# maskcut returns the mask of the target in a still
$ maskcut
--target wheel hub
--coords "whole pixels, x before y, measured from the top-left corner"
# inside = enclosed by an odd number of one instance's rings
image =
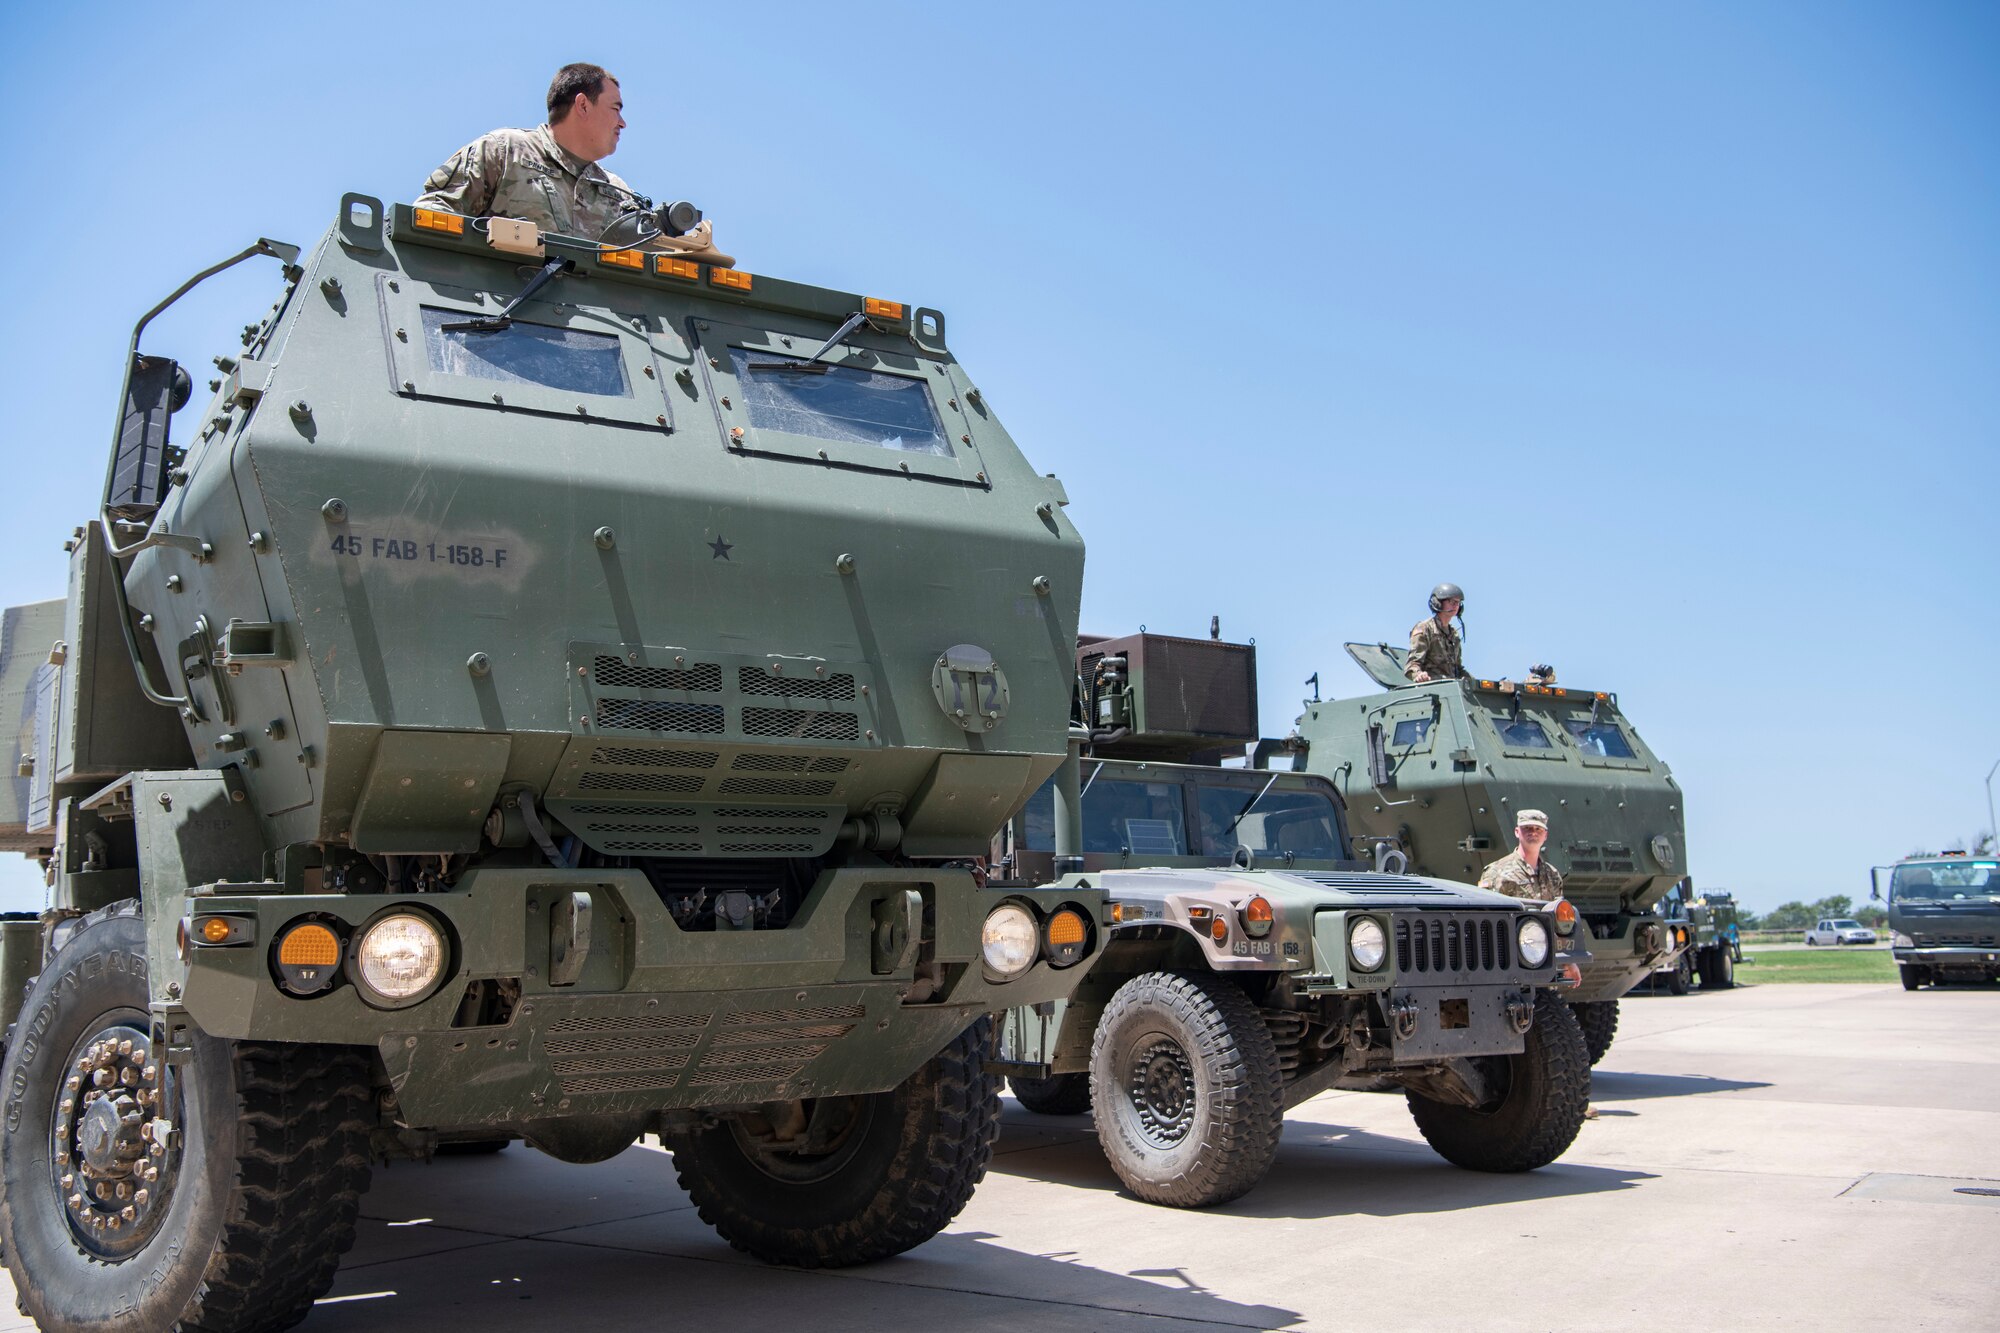
[[[1156,1147],[1170,1148],[1183,1142],[1193,1125],[1195,1110],[1195,1079],[1191,1061],[1178,1042],[1162,1036],[1134,1054],[1126,1087],[1143,1136]]]
[[[125,1023],[106,1025],[79,1044],[56,1097],[51,1131],[53,1172],[72,1229],[91,1251],[105,1257],[120,1258],[140,1248],[158,1223],[178,1158],[178,1137],[162,1099],[163,1078],[146,1032]]]

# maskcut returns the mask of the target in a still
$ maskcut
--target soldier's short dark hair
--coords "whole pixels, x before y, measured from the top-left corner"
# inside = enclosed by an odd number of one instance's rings
[[[561,68],[552,81],[547,94],[547,111],[550,124],[560,123],[567,115],[579,94],[586,95],[594,101],[601,97],[606,80],[616,83],[617,79],[600,66],[589,63],[572,63]]]

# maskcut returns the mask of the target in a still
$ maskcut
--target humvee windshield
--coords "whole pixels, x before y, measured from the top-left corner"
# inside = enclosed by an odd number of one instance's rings
[[[2000,894],[2000,862],[1978,862],[1953,861],[1902,865],[1894,869],[1891,884],[1891,899],[1946,899]]]
[[[732,346],[729,350],[752,426],[796,435],[944,457],[954,456],[925,381],[911,376],[881,373],[847,366],[826,366],[824,373],[749,373],[752,366],[797,364],[794,359]]]
[[[1585,754],[1613,758],[1636,758],[1635,752],[1619,727],[1609,722],[1592,723],[1585,718],[1565,721],[1565,727],[1574,739],[1579,749]]]
[[[631,392],[617,336],[517,322],[493,331],[448,330],[443,326],[467,321],[465,312],[424,305],[422,312],[426,350],[432,370],[496,382],[525,383],[597,395],[631,397]]]
[[[1188,809],[1189,789],[1180,782],[1138,781],[1094,771],[1087,766],[1083,798],[1083,850],[1087,853],[1231,858],[1240,847],[1259,857],[1341,858],[1339,827],[1333,801],[1321,792],[1216,782],[1192,784],[1193,810]],[[1036,852],[1054,851],[1053,783],[1040,788],[1023,809],[1023,849]],[[1197,840],[1190,844],[1190,816]]]

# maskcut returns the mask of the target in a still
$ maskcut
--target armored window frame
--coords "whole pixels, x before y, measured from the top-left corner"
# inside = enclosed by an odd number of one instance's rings
[[[1588,711],[1580,711],[1560,719],[1562,737],[1584,765],[1591,767],[1620,769],[1630,771],[1651,771],[1652,765],[1636,735],[1623,723],[1612,717],[1600,717],[1595,724],[1590,723]],[[1596,754],[1578,740],[1580,727],[1614,731],[1631,751],[1629,755]]]
[[[1490,712],[1487,719],[1494,730],[1504,755],[1511,757],[1563,761],[1566,757],[1566,749],[1559,746],[1541,717],[1527,711],[1517,715],[1505,710]],[[1537,745],[1510,738],[1509,729],[1528,726],[1541,736],[1543,744]]]
[[[377,287],[392,390],[405,397],[447,401],[482,409],[584,420],[664,433],[673,430],[675,417],[663,386],[690,355],[679,335],[670,328],[648,332],[633,326],[649,322],[638,312],[588,304],[531,301],[516,322],[548,329],[615,337],[628,394],[612,395],[460,374],[433,366],[426,334],[425,309],[458,313],[468,320],[492,318],[516,293],[499,286],[484,290],[418,281],[407,274],[378,274]],[[504,269],[511,283],[514,269]]]

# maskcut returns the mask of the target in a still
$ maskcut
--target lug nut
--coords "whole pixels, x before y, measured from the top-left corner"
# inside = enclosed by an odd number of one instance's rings
[[[150,1191],[144,1188],[139,1188],[134,1195],[134,1201],[137,1206],[143,1207],[148,1205],[150,1201]]]

